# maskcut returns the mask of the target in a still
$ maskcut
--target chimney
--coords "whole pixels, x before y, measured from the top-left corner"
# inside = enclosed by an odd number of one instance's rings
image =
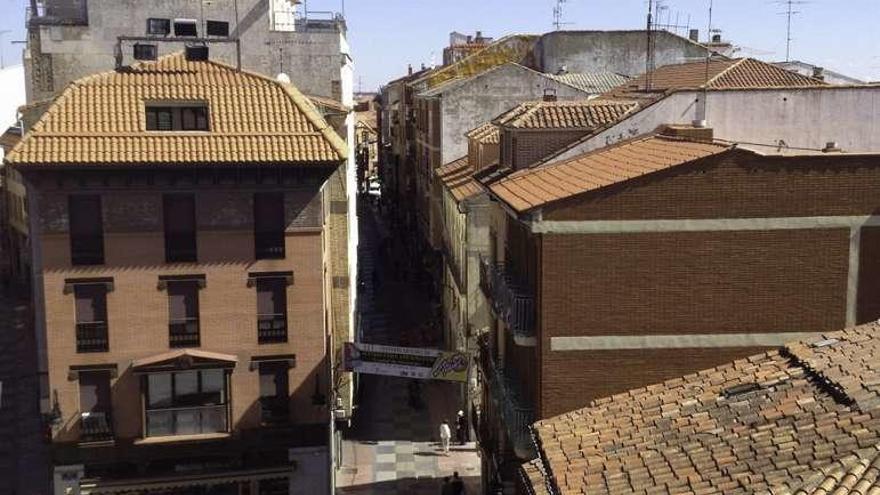
[[[713,34],[711,40],[712,43],[720,43],[722,42],[722,38],[720,34]]]
[[[684,125],[669,125],[661,126],[659,134],[663,136],[698,141],[712,141],[714,138],[714,134],[713,129],[705,126],[701,127]]]
[[[689,39],[694,42],[699,42],[699,29],[690,29],[689,34]]]
[[[425,63],[422,63],[421,65],[421,69],[423,72],[426,68],[426,67]]]
[[[476,35],[475,37],[478,42],[482,37],[482,32],[478,30],[477,32],[476,30]]]
[[[818,80],[823,81],[825,80],[824,68],[822,67],[813,67],[812,72],[812,76],[813,78]]]
[[[412,65],[410,64],[408,64],[408,68],[407,71],[409,76],[411,76],[413,73]]]
[[[545,88],[543,94],[543,102],[557,102],[557,93],[555,88]]]

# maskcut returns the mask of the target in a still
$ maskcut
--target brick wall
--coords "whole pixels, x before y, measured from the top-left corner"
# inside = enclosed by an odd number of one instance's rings
[[[833,155],[794,158],[758,157],[749,152],[743,150],[726,154],[721,158],[711,158],[616,185],[598,193],[556,203],[543,209],[543,218],[550,220],[596,220],[706,218],[730,218],[874,214],[880,207],[880,162],[859,156]]]
[[[542,291],[540,299],[542,370],[542,408],[544,416],[587,404],[593,398],[731,360],[754,350],[693,350],[678,354],[665,351],[619,352],[619,362],[612,351],[597,356],[605,361],[596,363],[597,353],[574,351],[550,351],[550,337],[563,336],[802,332],[838,329],[845,326],[849,239],[849,229],[753,232],[648,233],[593,235],[544,235],[542,239]],[[598,375],[590,374],[601,365],[609,368]]]
[[[140,384],[129,368],[132,360],[168,352],[168,292],[158,289],[159,275],[194,274],[206,276],[206,287],[199,291],[201,350],[237,355],[238,363],[231,376],[232,426],[237,429],[259,425],[259,374],[248,369],[251,357],[263,355],[296,354],[296,366],[290,370],[291,416],[298,423],[319,423],[326,417],[326,409],[312,404],[316,373],[322,390],[326,394],[326,361],[322,285],[322,248],[320,222],[310,227],[321,214],[320,198],[316,191],[286,191],[288,228],[285,260],[255,260],[252,227],[252,190],[244,187],[232,191],[196,191],[199,263],[165,263],[160,190],[119,191],[102,194],[105,225],[105,264],[91,267],[71,266],[66,221],[66,193],[44,193],[41,203],[47,207],[42,233],[38,237],[43,253],[43,295],[45,299],[50,391],[57,391],[64,422],[56,441],[74,441],[78,435],[79,390],[77,381],[68,379],[68,368],[73,365],[116,364],[120,374],[111,384],[116,431],[121,439],[141,436]],[[64,290],[65,278],[114,277],[114,290],[107,297],[110,353],[76,353],[74,294]],[[247,285],[248,272],[294,271],[293,284],[287,288],[289,342],[282,344],[257,344],[256,289]]]

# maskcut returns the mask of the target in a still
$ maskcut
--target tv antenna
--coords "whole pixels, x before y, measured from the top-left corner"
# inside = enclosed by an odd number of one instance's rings
[[[773,3],[783,6],[786,10],[777,14],[786,16],[786,62],[790,61],[791,48],[791,44],[793,40],[791,33],[793,17],[802,13],[803,12],[795,9],[799,6],[812,3],[806,0],[777,0]]]
[[[564,22],[564,16],[563,5],[569,0],[556,0],[556,4],[553,10],[553,16],[554,20],[553,24],[556,31],[560,31],[563,26],[573,24],[570,22]]]
[[[654,6],[655,0],[648,0],[647,20],[646,31],[646,59],[645,82],[645,91],[650,92],[652,88],[652,73],[655,67],[655,51],[653,31],[654,27],[654,22],[653,18],[654,12]],[[660,0],[657,0],[658,8]]]

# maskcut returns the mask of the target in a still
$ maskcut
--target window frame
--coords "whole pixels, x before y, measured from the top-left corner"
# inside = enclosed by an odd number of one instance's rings
[[[230,429],[230,374],[228,370],[221,368],[203,368],[155,373],[150,373],[143,376],[142,383],[143,400],[141,409],[143,416],[143,438],[166,437],[218,433],[228,433]],[[181,403],[176,399],[177,393],[177,376],[196,372],[196,396],[202,396],[209,392],[204,391],[204,372],[219,372],[222,377],[222,384],[220,390],[220,402],[200,405]],[[180,432],[177,413],[184,412],[204,411],[209,409],[222,410],[224,424],[222,429],[218,431]],[[158,406],[151,406],[151,389],[150,382],[152,377],[169,375],[170,401],[168,405]],[[171,413],[171,420],[170,433],[163,432],[151,434],[149,413],[163,413]],[[203,431],[206,419],[200,416],[199,429]]]
[[[163,219],[163,232],[166,263],[190,263],[198,261],[198,230],[195,193],[164,193],[162,197]],[[191,231],[180,230],[179,232],[170,228],[180,226],[184,222],[179,222],[182,217],[182,213],[190,213],[189,223],[193,226]],[[190,211],[181,213],[179,206],[186,203],[185,208]]]
[[[210,20],[205,21],[205,32],[206,36],[229,37],[230,27],[230,22],[226,21]],[[217,34],[217,28],[224,28],[220,30],[222,34]]]
[[[97,194],[70,194],[68,198],[68,232],[71,264],[76,266],[87,265],[103,265],[105,261],[103,211],[103,204],[102,197]],[[97,217],[85,219],[83,210],[86,206],[75,207],[75,203],[84,204],[88,201],[94,201],[97,206]],[[97,225],[97,229],[89,227]]]
[[[258,344],[287,343],[289,338],[288,309],[287,291],[288,285],[287,278],[279,276],[266,276],[256,278],[255,283],[257,303],[257,330]],[[261,312],[260,294],[267,288],[274,293],[273,296],[281,296],[280,308],[281,312],[277,312],[279,303],[275,297],[273,297],[273,312]]]
[[[75,334],[77,353],[109,352],[109,327],[107,301],[108,286],[104,283],[78,283],[73,286]],[[79,300],[88,298],[83,296],[87,290],[94,291],[91,296],[99,296],[100,303],[91,302],[98,309],[97,313],[102,313],[103,319],[97,319],[93,316],[89,321],[85,321],[79,310]]]
[[[200,347],[200,310],[199,291],[201,287],[199,280],[169,280],[165,281],[168,300],[168,318],[169,348]],[[186,315],[177,319],[173,313],[172,296],[179,295],[178,291],[180,291],[184,297],[193,296],[192,306],[194,307],[194,316],[190,316]],[[184,325],[185,332],[175,332],[175,326]],[[190,325],[194,326],[195,331],[190,331]],[[175,342],[175,337],[184,337],[179,339]],[[185,338],[192,335],[195,337]]]
[[[259,391],[259,400],[261,416],[261,423],[265,425],[273,425],[287,423],[290,419],[290,366],[284,361],[265,361],[258,363]],[[263,384],[264,376],[272,377],[275,390],[272,395],[264,395]],[[280,377],[282,383],[278,382]]]
[[[254,253],[255,259],[286,259],[286,254],[285,238],[286,226],[285,196],[283,192],[258,192],[253,194],[254,246]],[[272,211],[277,224],[262,214],[269,209],[273,209],[278,207],[278,211]]]
[[[112,414],[112,389],[111,382],[114,374],[108,369],[95,369],[93,370],[80,370],[77,374],[78,400],[78,409],[80,417],[80,437],[83,442],[108,440],[114,437]],[[101,375],[99,379],[92,383],[96,388],[96,405],[87,411],[83,408],[83,384],[85,377],[97,377]],[[106,393],[105,404],[101,404],[102,389]]]
[[[210,117],[210,109],[207,102],[146,102],[144,106],[144,130],[150,132],[210,132],[211,128]],[[187,113],[192,113],[191,119]]]
[[[171,34],[171,19],[165,18],[155,18],[151,17],[146,20],[146,34],[154,36],[167,36]],[[164,29],[159,29],[157,30],[153,29],[156,25],[160,26]],[[154,26],[154,22],[157,23]]]
[[[172,26],[175,37],[198,37],[198,21],[193,19],[174,19],[172,22]],[[191,26],[192,34],[181,33],[181,28]],[[189,31],[189,29],[185,29],[185,31]]]

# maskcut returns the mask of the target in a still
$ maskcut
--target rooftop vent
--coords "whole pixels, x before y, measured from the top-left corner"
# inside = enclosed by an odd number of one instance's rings
[[[158,49],[156,44],[152,44],[136,43],[133,47],[133,55],[134,59],[143,61],[144,60],[156,60],[158,55]]]
[[[207,61],[209,57],[209,50],[207,46],[203,45],[191,45],[185,47],[185,56],[186,60],[191,61]]]
[[[759,390],[762,388],[758,383],[751,382],[736,385],[727,388],[722,391],[723,396],[728,399],[746,394],[752,392]]]
[[[838,145],[838,143],[833,141],[828,141],[822,151],[824,153],[842,152],[843,151]]]

